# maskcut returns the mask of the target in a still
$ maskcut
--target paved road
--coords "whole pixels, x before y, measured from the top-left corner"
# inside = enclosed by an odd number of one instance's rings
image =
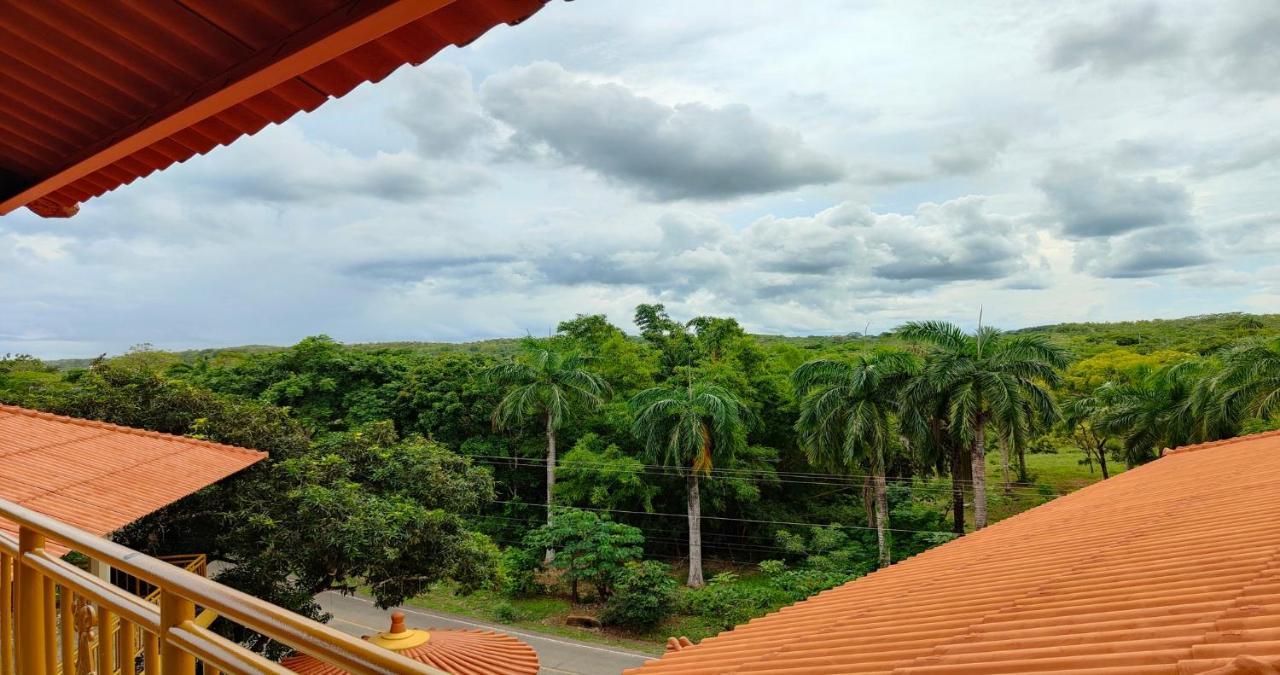
[[[543,673],[551,675],[616,675],[626,668],[637,666],[654,657],[626,650],[583,643],[561,638],[514,630],[504,626],[487,624],[456,616],[411,608],[401,607],[408,617],[407,623],[412,627],[489,628],[507,633],[527,642],[538,652]],[[358,636],[384,632],[389,624],[389,611],[380,610],[364,598],[328,592],[317,597],[318,603],[335,617],[329,625],[343,632]]]

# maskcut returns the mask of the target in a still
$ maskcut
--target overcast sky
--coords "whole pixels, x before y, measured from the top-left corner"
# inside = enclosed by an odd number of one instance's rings
[[[1223,311],[1280,312],[1280,1],[1077,2],[869,0],[795,2],[582,0],[552,4],[521,26],[497,28],[477,41],[287,122],[90,202],[71,220],[43,220],[23,211],[0,220],[0,351],[62,357],[117,352],[142,341],[169,348],[291,343],[320,332],[344,341],[457,340],[546,333],[575,313],[602,312],[627,329],[636,303],[664,302],[673,315],[734,314],[752,331],[797,334],[886,331],[905,320],[939,318],[971,325],[983,307],[987,321],[1007,328],[1065,321],[1169,317]]]

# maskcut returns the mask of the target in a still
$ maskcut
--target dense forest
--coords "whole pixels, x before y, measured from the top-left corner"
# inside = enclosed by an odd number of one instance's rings
[[[792,337],[750,335],[731,317],[672,318],[662,305],[641,305],[626,332],[602,315],[580,315],[562,322],[553,336],[454,345],[418,343],[344,345],[319,335],[287,348],[263,347],[171,353],[143,346],[117,357],[45,363],[26,355],[0,359],[0,402],[264,449],[270,460],[133,525],[118,536],[125,544],[156,554],[200,551],[230,563],[220,580],[304,613],[321,616],[313,596],[325,590],[363,591],[385,607],[429,592],[485,593],[501,620],[517,618],[520,597],[565,597],[568,604],[592,604],[608,624],[660,634],[678,617],[695,617],[708,633],[868,572],[1108,475],[1156,459],[1161,449],[1280,426],[1280,315],[1224,315],[1110,324],[1065,324],[1004,332],[986,326],[970,333],[945,322],[914,322],[879,335]],[[262,648],[270,646],[225,625],[224,633]]]

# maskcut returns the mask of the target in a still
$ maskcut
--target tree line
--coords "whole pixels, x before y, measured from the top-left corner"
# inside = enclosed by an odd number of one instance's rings
[[[21,405],[261,448],[272,460],[144,521],[121,535],[127,543],[155,553],[204,550],[236,563],[226,580],[268,599],[318,615],[310,599],[317,591],[368,586],[380,602],[392,604],[444,578],[476,587],[502,573],[498,549],[517,545],[555,515],[577,507],[642,529],[646,556],[687,558],[689,585],[703,584],[702,553],[713,559],[824,556],[848,567],[884,565],[944,540],[942,529],[958,533],[988,524],[990,504],[1039,489],[1026,455],[1072,446],[1102,472],[1151,461],[1164,448],[1273,427],[1280,398],[1280,331],[1253,317],[1214,318],[1213,328],[1189,330],[1205,347],[1188,344],[1176,325],[1144,326],[1138,338],[1091,330],[967,331],[946,322],[911,322],[883,335],[785,340],[753,336],[731,317],[673,318],[662,305],[640,305],[631,335],[598,314],[562,321],[550,337],[508,343],[500,350],[347,347],[321,335],[275,351],[213,352],[191,360],[146,349],[61,372],[24,356],[0,360],[0,400]],[[843,528],[840,553],[821,541],[819,526]],[[1002,486],[987,486],[988,454],[997,452]]]

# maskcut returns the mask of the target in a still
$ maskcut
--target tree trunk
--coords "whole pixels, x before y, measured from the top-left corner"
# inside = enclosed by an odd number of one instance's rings
[[[1016,450],[1018,462],[1018,482],[1024,484],[1030,482],[1026,462],[1025,443],[1016,444]]]
[[[953,532],[958,535],[963,535],[965,531],[964,477],[964,465],[960,443],[950,442],[952,491],[953,505]]]
[[[999,437],[999,444],[1001,455],[1002,471],[1003,489],[1003,493],[1006,497],[1012,495],[1012,486],[1010,480],[1010,458],[1007,438],[1003,433]]]
[[[891,551],[887,531],[889,524],[886,482],[883,468],[877,470],[874,478],[875,488],[876,533],[880,559],[879,563],[880,567],[888,567],[891,563]]]
[[[547,523],[551,522],[553,514],[556,460],[556,435],[551,416],[548,413],[546,427],[547,456],[546,463],[546,511]],[[553,549],[546,548],[544,562],[550,564],[554,559],[555,553]]]
[[[1106,449],[1105,440],[1097,446],[1097,455],[1102,475],[1104,480],[1110,477],[1106,461]]]
[[[987,523],[987,505],[985,455],[985,421],[980,418],[976,425],[973,443],[971,460],[972,486],[974,498],[974,512],[975,530],[984,528]]]
[[[687,585],[692,588],[699,588],[705,585],[702,567],[701,544],[699,479],[697,473],[691,470],[687,479],[688,493],[689,562],[689,571]]]

